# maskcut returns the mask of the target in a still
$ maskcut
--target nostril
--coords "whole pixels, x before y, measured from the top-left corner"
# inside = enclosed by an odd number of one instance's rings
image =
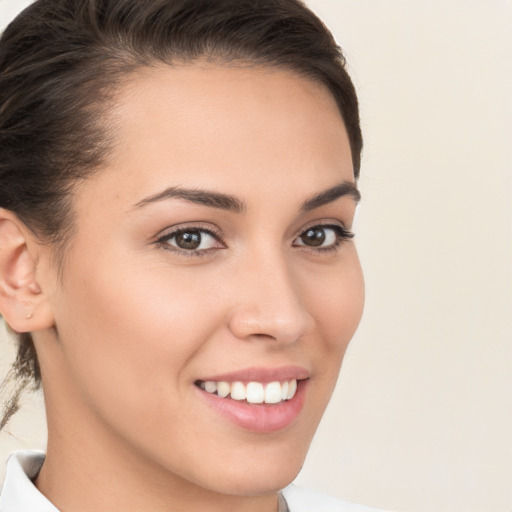
[[[270,334],[259,333],[255,333],[251,335],[251,336],[262,339],[265,339],[276,340],[275,336],[270,335]]]

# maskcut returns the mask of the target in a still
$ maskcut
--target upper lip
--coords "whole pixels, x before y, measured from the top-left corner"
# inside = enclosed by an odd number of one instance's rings
[[[282,366],[273,368],[269,367],[252,367],[220,374],[211,375],[206,377],[202,377],[199,381],[230,382],[234,382],[238,381],[245,382],[249,382],[253,381],[265,383],[277,381],[284,381],[293,379],[300,380],[310,378],[310,372],[305,368],[298,366]]]

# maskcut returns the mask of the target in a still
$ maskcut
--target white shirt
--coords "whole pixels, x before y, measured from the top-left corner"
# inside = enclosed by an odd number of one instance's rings
[[[44,461],[45,456],[43,452],[25,451],[13,453],[8,459],[6,476],[0,498],[0,512],[60,512],[43,494],[38,491],[32,481],[37,475]],[[291,485],[282,491],[288,507],[289,512],[380,512],[375,509],[340,500],[317,492],[304,489]]]

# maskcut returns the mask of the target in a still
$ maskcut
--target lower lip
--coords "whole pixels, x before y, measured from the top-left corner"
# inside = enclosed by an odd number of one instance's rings
[[[222,398],[198,388],[197,389],[210,406],[236,425],[252,432],[265,433],[270,433],[278,431],[285,428],[293,423],[299,415],[304,404],[307,382],[307,380],[302,380],[298,382],[296,394],[292,399],[276,404],[250,404],[245,401],[239,401],[228,398]]]

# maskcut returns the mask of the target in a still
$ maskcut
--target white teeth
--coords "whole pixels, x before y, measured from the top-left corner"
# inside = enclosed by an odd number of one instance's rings
[[[245,399],[248,403],[259,404],[264,403],[271,404],[275,404],[294,398],[297,388],[297,379],[292,379],[284,382],[275,381],[265,384],[258,382],[250,382],[246,385],[239,381],[231,383],[223,381],[218,382],[212,381],[203,381],[199,382],[199,386],[207,392],[212,394],[216,394],[223,399],[229,396],[233,399],[241,401]]]
[[[209,393],[215,393],[217,390],[217,386],[216,382],[211,381],[207,381],[203,384],[205,384],[205,388],[204,389]]]
[[[265,392],[262,384],[258,382],[248,382],[246,389],[246,396],[247,402],[252,403],[263,403],[265,399]]]
[[[284,381],[281,387],[281,399],[283,400],[287,400],[288,398],[289,381]]]
[[[231,386],[231,398],[235,400],[245,400],[246,398],[246,392],[244,384],[241,382],[234,382]]]
[[[222,382],[222,381],[217,383],[217,392],[218,396],[223,398],[227,397],[230,393],[231,391],[231,387],[229,383],[227,382]]]
[[[297,388],[297,381],[294,379],[293,379],[289,381],[289,384],[287,398],[289,399],[293,398],[296,392]]]
[[[282,387],[280,382],[272,382],[266,385],[265,392],[265,403],[271,403],[269,404],[278,403],[281,401],[281,391]]]

